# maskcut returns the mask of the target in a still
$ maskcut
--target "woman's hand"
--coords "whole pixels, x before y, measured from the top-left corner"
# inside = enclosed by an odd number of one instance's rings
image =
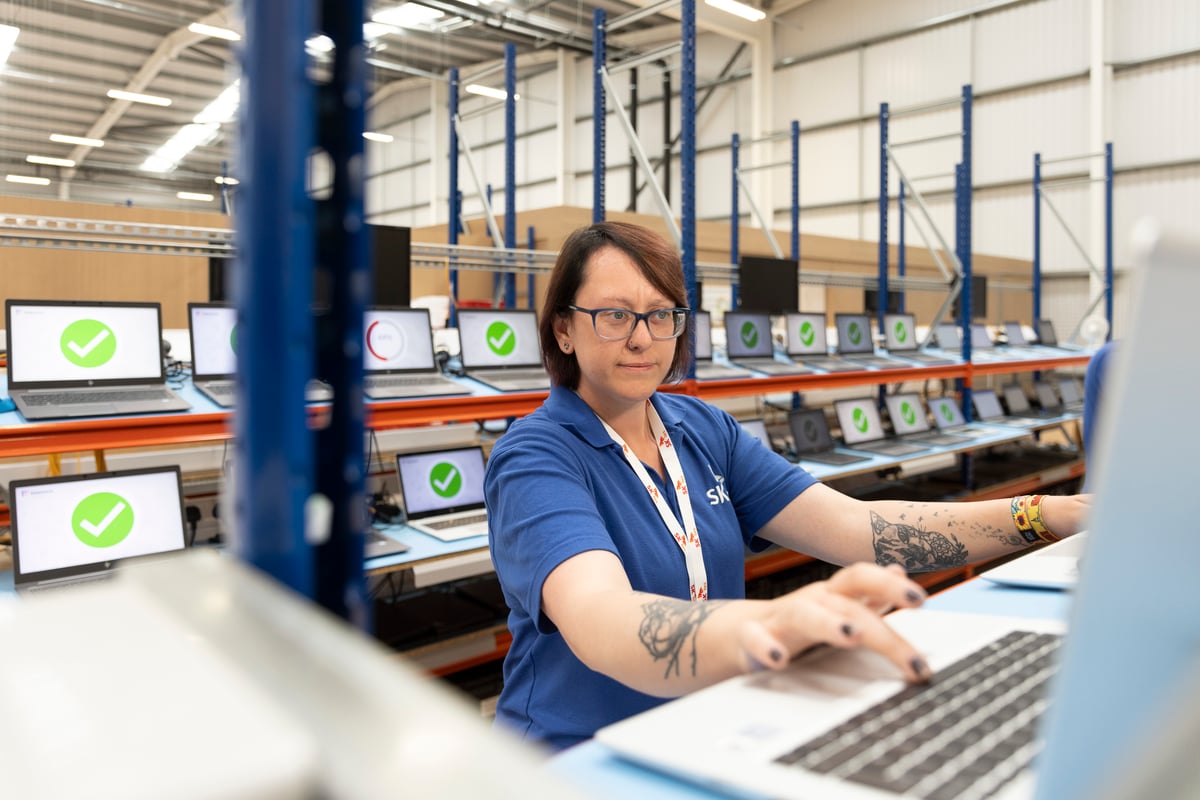
[[[907,680],[917,682],[927,680],[932,673],[921,654],[883,621],[882,615],[893,608],[913,608],[921,605],[927,596],[920,585],[908,579],[902,568],[897,565],[882,567],[866,563],[858,563],[840,570],[827,580],[813,583],[770,601],[770,611],[764,618],[745,622],[740,629],[742,650],[746,658],[746,672],[761,668],[782,669],[797,654],[816,644],[845,648],[865,647],[883,655],[895,664]]]
[[[1091,493],[1067,496],[1047,495],[1042,502],[1042,520],[1047,529],[1058,537],[1063,538],[1074,535],[1087,527],[1092,497]]]

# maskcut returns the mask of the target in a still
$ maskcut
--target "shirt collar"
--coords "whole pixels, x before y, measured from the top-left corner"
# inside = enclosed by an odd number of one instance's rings
[[[556,385],[551,388],[550,394],[543,407],[551,419],[574,433],[594,447],[599,448],[616,445],[595,413],[575,391]],[[668,396],[657,392],[650,398],[664,424],[674,441],[676,431],[681,430],[681,419],[675,403]]]

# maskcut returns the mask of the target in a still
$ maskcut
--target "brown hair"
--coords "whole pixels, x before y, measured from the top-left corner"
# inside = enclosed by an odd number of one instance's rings
[[[678,307],[687,307],[687,295],[680,256],[663,237],[645,227],[623,222],[600,222],[574,231],[563,244],[552,272],[540,318],[539,329],[543,362],[554,383],[572,389],[578,388],[581,373],[575,356],[561,351],[555,333],[555,321],[571,313],[568,309],[584,281],[586,268],[593,254],[606,247],[614,247],[626,254],[638,267],[649,283]],[[686,330],[677,340],[674,357],[664,382],[678,381],[685,376],[692,357],[690,333]],[[693,324],[689,315],[688,328]]]

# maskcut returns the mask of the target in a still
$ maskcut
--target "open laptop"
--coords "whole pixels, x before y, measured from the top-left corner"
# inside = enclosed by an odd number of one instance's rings
[[[174,466],[77,475],[15,480],[9,486],[14,585],[18,592],[35,592],[107,577],[122,561],[180,551],[186,546],[180,470]]]
[[[836,353],[847,360],[878,369],[893,369],[911,367],[911,363],[881,356],[875,353],[874,341],[871,324],[871,318],[868,314],[838,313],[834,315],[837,334]]]
[[[547,391],[550,387],[550,379],[542,364],[536,316],[534,310],[504,309],[459,309],[457,313],[461,363],[465,375],[500,391]]]
[[[897,439],[936,446],[954,447],[971,439],[951,432],[930,429],[925,407],[919,394],[915,392],[906,392],[886,395],[885,402]]]
[[[797,460],[838,466],[869,461],[871,457],[843,451],[837,449],[831,434],[825,412],[822,408],[802,408],[789,411],[788,420]]]
[[[238,338],[237,309],[230,303],[188,303],[189,334],[191,346],[193,387],[222,408],[230,408],[236,405],[237,386],[236,382]],[[331,386],[313,378],[305,386],[305,402],[325,403],[333,399]]]
[[[1062,350],[1078,351],[1083,349],[1075,345],[1059,342],[1052,320],[1043,318],[1036,321],[1035,326],[1035,331],[1037,335],[1039,344],[1046,347],[1056,348]]]
[[[990,424],[998,424],[1016,427],[1027,428],[1037,426],[1038,420],[1027,417],[1019,417],[1009,416],[1005,411],[996,392],[991,389],[973,389],[971,393],[972,406],[977,419]]]
[[[1185,418],[1200,388],[1200,371],[1173,369],[1170,343],[1200,286],[1200,242],[1181,253],[1157,253],[1134,317],[1142,321],[1126,340],[1101,416],[1101,465],[1079,583],[1072,602],[1069,636],[1059,648],[1060,622],[918,609],[890,615],[887,622],[924,652],[936,675],[928,685],[909,686],[896,679],[896,670],[873,653],[826,648],[809,649],[782,672],[763,671],[730,679],[600,730],[596,740],[625,758],[707,785],[778,798],[835,798],[1034,797],[1038,800],[1089,800],[1163,750],[1187,761],[1195,740],[1174,741],[1176,716],[1196,710],[1180,703],[1180,692],[1194,685],[1200,622],[1195,566],[1200,560],[1200,537],[1195,536],[1191,457],[1200,447],[1200,428],[1164,425],[1161,420]],[[1159,555],[1151,568],[1130,564],[1129,531],[1145,529]],[[878,738],[911,708],[913,720],[933,737],[887,733],[900,752]],[[961,703],[986,685],[993,701],[978,713],[961,713]],[[959,721],[939,730],[924,724],[926,711],[942,718],[952,712]],[[1146,503],[1128,503],[1128,497],[1152,498],[1154,523],[1146,529]],[[842,740],[857,763],[838,766]],[[1130,791],[1118,797],[1191,796]],[[987,734],[968,728],[976,718],[990,724]],[[946,702],[926,696],[950,688]],[[913,754],[933,756],[923,768]],[[999,671],[1015,675],[1008,689]],[[930,752],[947,743],[955,753]]]
[[[738,421],[743,430],[758,440],[770,450],[774,449],[764,420],[760,418],[753,418]]]
[[[723,317],[726,334],[726,351],[731,363],[768,375],[790,375],[811,373],[812,369],[792,361],[779,360],[774,357],[774,343],[770,316],[768,312],[745,311],[727,311]]]
[[[1035,407],[1031,405],[1024,389],[1020,384],[1012,383],[1002,387],[1003,398],[1010,416],[1038,419],[1056,418],[1062,415],[1060,409],[1055,407]]]
[[[938,349],[954,353],[961,353],[962,347],[962,340],[960,328],[955,322],[941,322],[934,325],[933,340]]]
[[[696,380],[712,380],[746,378],[752,375],[747,369],[714,363],[711,330],[711,316],[709,311],[699,310],[692,314],[695,326],[694,373]]]
[[[402,308],[372,307],[364,312],[364,394],[370,399],[391,399],[470,394],[470,389],[443,376],[437,368],[429,312],[427,308]]]
[[[829,353],[826,334],[826,319],[823,313],[790,312],[785,315],[786,335],[786,352],[789,357],[807,366],[827,372],[859,371],[865,368],[860,363],[847,361]]]
[[[953,398],[944,396],[929,399],[929,405],[931,414],[938,430],[948,433],[952,433],[960,439],[973,439],[993,435],[995,431],[987,431],[977,429],[967,422],[957,401]]]
[[[883,455],[898,457],[924,452],[932,448],[929,445],[887,437],[875,400],[870,397],[836,400],[834,406],[845,444],[849,449],[871,452]]]
[[[1006,321],[1003,325],[1007,344],[1006,351],[1027,358],[1036,357],[1040,352],[1026,339],[1022,325],[1016,321]]]
[[[993,361],[1005,359],[1010,355],[1006,352],[1002,353],[996,349],[995,344],[986,326],[979,323],[974,323],[970,326],[972,361]]]
[[[1008,561],[998,566],[980,573],[980,577],[996,584],[1026,588],[1061,590],[1072,590],[1078,582],[1080,565],[1086,541],[1086,534],[1082,533],[1040,548],[1036,551]]]
[[[487,534],[487,520],[484,496],[484,457],[481,447],[475,446],[401,453],[396,456],[401,497],[406,515],[407,525],[444,541],[450,541]]]
[[[162,348],[161,309],[159,303],[125,303],[90,301],[34,301],[7,299],[5,305],[7,340],[7,392],[23,416],[29,420],[141,414],[188,410],[192,406],[167,387]]]
[[[1064,413],[1064,403],[1055,384],[1047,380],[1034,380],[1034,389],[1038,404],[1043,412],[1051,412],[1055,415],[1060,415]]]
[[[888,353],[929,366],[956,364],[957,360],[946,355],[930,353],[920,348],[914,315],[907,313],[885,313],[884,318],[885,347]]]
[[[1075,378],[1071,377],[1060,377],[1057,383],[1059,395],[1062,401],[1064,411],[1069,412],[1080,412],[1083,410],[1084,402],[1083,396],[1080,392],[1078,384]]]

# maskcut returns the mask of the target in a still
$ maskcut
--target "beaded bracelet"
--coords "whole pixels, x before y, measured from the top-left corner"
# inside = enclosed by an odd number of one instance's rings
[[[1048,543],[1058,541],[1061,537],[1055,534],[1044,524],[1041,514],[1041,508],[1045,495],[1024,495],[1013,498],[1011,508],[1014,523],[1018,531],[1027,542],[1031,544],[1042,542]]]

